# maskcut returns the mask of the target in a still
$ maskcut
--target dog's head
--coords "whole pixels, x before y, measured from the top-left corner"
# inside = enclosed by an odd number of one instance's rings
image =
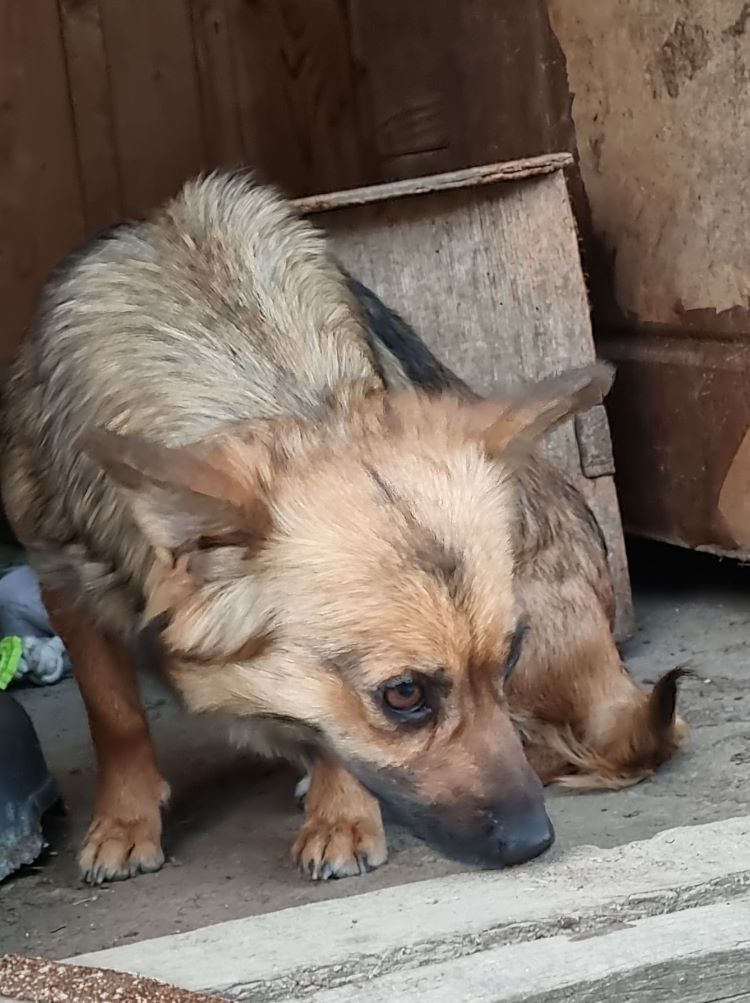
[[[136,522],[159,556],[147,586],[148,615],[167,614],[165,641],[173,679],[192,709],[274,715],[300,723],[309,742],[334,755],[421,834],[452,856],[497,864],[519,862],[542,852],[554,838],[539,782],[530,769],[510,719],[504,688],[529,628],[513,593],[513,471],[545,429],[600,399],[612,378],[608,367],[596,366],[549,380],[502,401],[465,402],[410,393],[396,395],[352,385],[342,388],[314,421],[280,419],[247,423],[190,446],[169,448],[126,436],[98,433],[90,451],[123,487]]]

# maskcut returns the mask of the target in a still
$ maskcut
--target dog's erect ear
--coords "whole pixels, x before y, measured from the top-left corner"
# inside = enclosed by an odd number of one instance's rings
[[[260,451],[252,445],[231,436],[219,436],[186,446],[169,447],[132,435],[122,435],[100,429],[88,435],[83,448],[125,491],[137,524],[152,545],[176,553],[187,550],[246,543],[266,533],[268,527],[267,482],[263,475]]]
[[[603,361],[588,366],[567,371],[516,391],[503,400],[487,400],[468,405],[472,430],[484,445],[488,455],[495,457],[508,452],[522,454],[530,449],[543,434],[570,417],[599,403],[609,390],[614,378],[614,367]]]

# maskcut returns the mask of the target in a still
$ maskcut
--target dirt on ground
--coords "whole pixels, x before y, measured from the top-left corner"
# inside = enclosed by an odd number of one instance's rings
[[[166,821],[167,864],[160,873],[94,889],[80,883],[75,859],[77,846],[87,824],[93,796],[93,762],[82,703],[72,680],[51,687],[16,691],[35,722],[52,771],[58,777],[68,809],[68,820],[58,820],[51,833],[52,849],[44,861],[0,886],[0,951],[60,958],[305,903],[448,874],[463,869],[434,854],[402,830],[390,828],[390,860],[368,876],[315,884],[298,874],[288,852],[302,817],[293,797],[294,773],[254,762],[232,751],[210,723],[185,717],[164,693],[148,688],[147,701],[164,770],[173,784],[174,799]],[[750,814],[750,689],[747,684],[750,649],[750,569],[704,556],[648,546],[636,549],[633,563],[638,629],[623,653],[636,676],[645,682],[678,664],[687,664],[696,675],[684,683],[679,706],[692,727],[689,748],[654,778],[625,792],[582,795],[549,793],[550,811],[559,837],[551,853],[561,855],[574,845],[609,847],[652,836],[657,830]]]

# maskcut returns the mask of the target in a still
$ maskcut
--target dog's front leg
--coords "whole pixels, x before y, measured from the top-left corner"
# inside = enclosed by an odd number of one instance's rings
[[[139,873],[158,870],[164,861],[161,845],[161,806],[168,800],[169,788],[157,766],[144,709],[140,698],[134,665],[123,644],[107,636],[56,593],[44,589],[44,597],[53,626],[66,645],[86,708],[98,763],[97,785],[94,818],[83,843],[79,858],[80,869],[85,880],[93,884],[130,877]]]
[[[312,765],[308,787],[305,797],[305,820],[292,850],[293,856],[303,871],[314,880],[325,880],[363,874],[381,865],[387,858],[386,843],[379,802],[344,768],[320,757]]]

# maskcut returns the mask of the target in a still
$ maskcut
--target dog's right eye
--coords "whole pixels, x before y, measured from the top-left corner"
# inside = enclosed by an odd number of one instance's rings
[[[409,677],[396,679],[384,685],[381,690],[381,696],[385,710],[391,715],[401,720],[420,723],[432,715],[432,710],[427,701],[427,697],[424,685],[417,680]]]
[[[412,681],[404,681],[388,687],[384,691],[385,702],[394,710],[410,712],[418,709],[424,702],[424,691],[420,685]]]

